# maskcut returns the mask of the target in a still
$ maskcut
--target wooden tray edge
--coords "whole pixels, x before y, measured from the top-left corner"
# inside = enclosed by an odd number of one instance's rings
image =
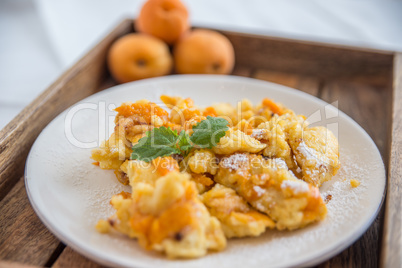
[[[395,53],[394,60],[394,69],[393,86],[391,139],[389,147],[390,154],[389,159],[387,193],[385,205],[385,216],[383,230],[382,244],[380,262],[380,267],[402,267],[402,160],[402,87],[402,53]]]

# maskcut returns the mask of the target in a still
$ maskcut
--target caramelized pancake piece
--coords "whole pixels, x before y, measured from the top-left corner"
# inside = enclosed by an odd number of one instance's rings
[[[205,256],[209,250],[221,250],[225,248],[226,244],[226,239],[222,230],[219,222],[215,217],[211,217],[207,209],[198,198],[194,183],[189,180],[190,175],[176,171],[172,171],[157,180],[153,185],[143,182],[137,182],[133,188],[132,197],[128,199],[122,195],[113,196],[111,203],[117,211],[108,221],[114,229],[127,235],[133,238],[137,238],[141,246],[149,250],[154,250],[165,253],[170,258],[191,258]]]
[[[300,126],[295,126],[289,130],[289,141],[297,161],[302,170],[303,180],[315,186],[319,187],[322,183],[331,179],[336,174],[340,167],[338,147],[338,141],[331,131],[324,127],[314,127],[302,129]]]
[[[141,183],[146,183],[154,186],[157,180],[161,177],[166,175],[171,172],[179,171],[179,166],[177,161],[171,157],[159,157],[148,163],[143,161],[135,160],[131,160],[127,161],[121,165],[120,169],[128,175],[130,185],[134,188],[136,184]]]
[[[271,229],[275,227],[275,223],[267,216],[250,207],[244,199],[238,195],[237,195],[235,191],[220,184],[216,184],[213,188],[201,196],[201,200],[205,204],[212,216],[216,216],[221,223],[226,238],[252,236],[258,236],[264,232],[267,227]]]
[[[229,103],[216,103],[210,106],[214,109],[214,110],[217,116],[221,117],[226,119],[233,125],[237,123],[237,112],[235,107],[234,107]]]
[[[267,214],[276,222],[276,226],[279,230],[286,229],[291,230],[301,228],[313,222],[325,219],[327,211],[326,206],[319,193],[319,189],[297,178],[289,171],[284,161],[280,159],[264,159],[261,155],[245,154],[241,154],[237,153],[222,159],[219,166],[219,171],[215,177],[215,181],[233,189],[256,209]]]
[[[117,177],[119,178],[121,170],[119,168],[122,163],[127,159],[129,159],[132,152],[131,146],[139,141],[138,140],[144,136],[146,132],[151,130],[155,127],[159,127],[167,124],[168,117],[168,113],[157,105],[146,100],[141,100],[134,103],[128,102],[124,103],[116,109],[118,113],[115,118],[115,124],[114,132],[107,141],[102,142],[101,146],[93,150],[91,158],[100,163],[99,164],[100,168],[105,169],[114,169]]]
[[[203,149],[199,149],[201,150],[196,150],[188,155],[184,161],[184,163],[191,172],[199,174],[206,173],[210,173],[208,174],[215,175],[216,173],[218,168],[217,159],[214,154],[211,150]]]
[[[270,121],[260,124],[257,129],[254,129],[250,137],[255,137],[263,143],[267,145],[263,151],[263,155],[272,158],[280,158],[284,160],[289,168],[294,168],[295,164],[292,157],[292,152],[287,140],[283,127],[277,117],[273,117]]]
[[[261,143],[257,140],[247,135],[243,132],[239,130],[234,130],[231,127],[220,140],[218,144],[212,149],[214,153],[219,154],[232,154],[236,152],[247,152],[256,153],[261,151],[267,146]]]
[[[206,119],[202,115],[201,110],[194,106],[194,101],[190,98],[175,97],[164,95],[163,94],[160,98],[167,106],[171,111],[170,117],[169,119],[172,123],[177,124],[183,126],[185,125],[187,121],[201,117],[201,118]]]
[[[107,141],[102,142],[101,146],[92,150],[91,158],[99,163],[99,167],[103,169],[113,169],[118,170],[121,165],[125,160],[129,158],[132,151],[130,147],[129,147],[125,138],[117,136],[114,132]]]
[[[195,184],[199,194],[201,194],[211,189],[214,184],[214,181],[206,174],[201,174],[191,173],[191,179]],[[210,176],[212,177],[211,174]]]

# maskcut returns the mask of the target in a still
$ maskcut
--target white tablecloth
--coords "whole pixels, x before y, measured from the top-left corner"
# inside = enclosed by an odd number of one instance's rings
[[[0,129],[60,74],[95,44],[124,17],[135,17],[144,0],[1,0],[0,8]],[[250,32],[259,34],[372,48],[402,51],[402,2],[392,1],[326,0],[284,0],[278,1],[264,0],[184,0],[191,13],[191,20],[194,25],[229,30]]]

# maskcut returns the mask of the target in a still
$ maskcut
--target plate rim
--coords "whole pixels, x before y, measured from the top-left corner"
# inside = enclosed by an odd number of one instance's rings
[[[54,235],[62,242],[77,252],[94,261],[103,265],[122,266],[122,265],[109,260],[101,254],[98,254],[89,247],[85,247],[85,243],[78,243],[73,241],[67,237],[55,227],[46,218],[37,206],[29,190],[28,168],[32,153],[34,147],[43,133],[49,128],[51,124],[66,113],[72,106],[85,101],[90,98],[113,91],[119,88],[131,87],[160,80],[163,82],[165,80],[199,79],[206,80],[212,79],[217,81],[230,80],[235,80],[242,81],[246,83],[251,83],[276,87],[293,94],[310,98],[312,98],[320,104],[330,105],[335,108],[351,123],[361,130],[361,131],[368,139],[375,149],[380,158],[384,177],[384,188],[382,192],[381,200],[374,212],[358,231],[338,242],[334,248],[323,254],[313,254],[309,257],[303,258],[298,262],[289,261],[290,263],[289,267],[296,267],[309,265],[316,265],[325,261],[331,258],[352,245],[367,231],[377,217],[380,211],[383,206],[387,190],[387,186],[388,182],[386,169],[383,158],[377,146],[373,140],[363,127],[348,115],[338,108],[315,96],[297,89],[271,82],[253,78],[231,75],[220,75],[188,74],[183,75],[175,74],[167,76],[149,78],[113,86],[90,95],[72,104],[51,120],[42,130],[33,143],[27,156],[24,171],[24,180],[26,192],[31,205],[41,221],[45,226]],[[155,267],[151,265],[146,267]]]

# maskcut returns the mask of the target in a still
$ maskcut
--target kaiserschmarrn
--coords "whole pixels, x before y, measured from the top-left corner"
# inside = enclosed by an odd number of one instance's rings
[[[194,258],[204,256],[210,251],[219,251],[224,249],[229,238],[252,237],[259,236],[269,229],[287,232],[324,220],[327,213],[326,205],[319,192],[322,183],[331,179],[337,172],[340,166],[337,138],[326,127],[309,127],[305,117],[266,97],[255,106],[246,98],[234,106],[228,103],[219,103],[203,108],[196,106],[191,98],[162,95],[160,104],[143,100],[123,103],[117,110],[114,132],[99,148],[92,150],[92,158],[100,168],[113,170],[119,183],[130,185],[131,191],[116,193],[110,200],[116,214],[106,219],[100,219],[96,227],[100,233],[119,232],[131,238],[135,238],[144,249],[162,252],[170,258]]]

